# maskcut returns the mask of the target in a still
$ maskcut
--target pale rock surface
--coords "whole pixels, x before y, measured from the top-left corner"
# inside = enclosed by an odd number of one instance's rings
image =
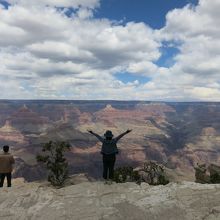
[[[171,183],[165,186],[150,186],[144,182],[140,186],[134,183],[128,183],[107,185],[102,182],[89,182],[82,174],[77,182],[77,177],[64,188],[58,189],[51,187],[45,182],[39,182],[25,183],[22,179],[14,180],[12,189],[5,187],[0,189],[0,220],[93,220],[177,220],[220,220],[220,185],[202,184],[189,182]]]

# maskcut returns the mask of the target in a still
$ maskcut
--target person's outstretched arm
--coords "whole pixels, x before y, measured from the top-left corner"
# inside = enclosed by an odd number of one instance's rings
[[[90,134],[94,135],[99,141],[103,142],[104,140],[102,137],[91,130],[87,130]]]
[[[115,138],[116,142],[119,140],[125,135],[131,132],[133,130],[128,129],[128,130],[121,134]]]

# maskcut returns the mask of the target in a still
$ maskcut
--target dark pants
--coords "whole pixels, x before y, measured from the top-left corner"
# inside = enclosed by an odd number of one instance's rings
[[[106,179],[113,179],[114,175],[114,166],[116,158],[115,154],[111,154],[109,155],[103,154],[103,178]]]
[[[2,173],[0,174],[1,178],[0,187],[3,187],[5,177],[7,177],[7,183],[8,187],[11,187],[11,173]]]

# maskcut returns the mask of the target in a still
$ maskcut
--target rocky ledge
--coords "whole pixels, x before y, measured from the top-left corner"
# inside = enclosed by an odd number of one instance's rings
[[[0,220],[56,220],[119,220],[173,220],[220,220],[220,184],[202,184],[190,182],[172,183],[165,186],[150,186],[145,183],[138,185],[134,183],[129,183],[106,185],[102,182],[90,182],[81,176],[78,180],[70,181],[70,185],[60,189],[51,188],[46,182],[39,182],[25,183],[18,180],[14,180],[14,184],[12,188],[0,188]]]

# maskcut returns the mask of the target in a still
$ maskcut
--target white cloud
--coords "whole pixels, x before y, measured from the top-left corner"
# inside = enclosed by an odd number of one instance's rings
[[[215,100],[217,99],[215,98],[220,96],[220,90],[215,88],[199,87],[195,87],[190,91],[192,96],[197,97],[200,99],[203,99],[211,101],[211,100]]]
[[[91,9],[85,8],[80,8],[77,12],[77,16],[81,19],[83,19],[92,18],[93,16],[93,11]]]
[[[151,62],[144,61],[140,62],[132,63],[128,66],[127,71],[131,73],[138,74],[146,76],[155,76],[159,70],[160,68],[158,66]]]
[[[168,13],[166,17],[166,26],[157,32],[161,40],[175,42],[180,51],[181,52],[174,57],[175,64],[167,70],[170,73],[166,74],[166,79],[162,73],[155,79],[155,83],[158,83],[169,86],[170,96],[174,95],[172,89],[180,94],[184,100],[219,100],[219,88],[212,88],[209,86],[215,84],[219,85],[220,79],[220,14],[216,12],[220,5],[220,0],[200,0],[198,6],[189,5],[181,9],[176,9]]]
[[[64,12],[51,7],[46,7],[39,2],[39,4],[28,5],[32,1],[15,1],[18,3],[8,7],[10,9],[0,8],[0,32],[4,34],[0,36],[0,44],[1,48],[0,55],[0,64],[4,70],[0,72],[0,77],[9,76],[8,80],[12,80],[16,79],[21,84],[29,80],[32,85],[32,89],[31,93],[39,97],[51,97],[57,96],[57,98],[65,96],[75,98],[111,98],[111,94],[115,97],[120,94],[120,89],[125,88],[137,87],[137,82],[125,84],[116,79],[114,74],[122,70],[126,70],[130,68],[133,73],[137,73],[141,71],[137,66],[140,64],[145,67],[144,71],[148,74],[146,68],[150,66],[155,66],[151,63],[159,58],[160,54],[159,50],[160,44],[154,38],[153,30],[143,23],[137,23],[131,22],[124,25],[115,23],[105,19],[94,19],[91,14],[91,9],[81,8],[77,11],[71,17],[67,17]],[[20,85],[22,97],[25,88],[29,92],[30,88]],[[86,7],[86,3],[93,2],[95,7],[95,1],[80,1]],[[69,85],[73,85],[74,90],[70,89]],[[79,1],[71,1],[77,5]],[[65,7],[65,1],[61,1]],[[76,86],[81,89],[79,91]]]
[[[138,99],[161,100],[176,100],[180,101],[191,100],[219,100],[220,78],[220,15],[218,11],[220,4],[220,0],[200,0],[198,7],[190,5],[183,8],[170,11],[166,17],[166,25],[160,30],[154,30],[145,24],[132,22],[124,24],[116,23],[106,19],[97,19],[93,17],[93,9],[99,6],[100,0],[62,0],[58,1],[46,0],[33,1],[29,0],[10,0],[11,5],[8,10],[0,6],[0,79],[12,86],[16,86],[14,92],[7,93],[5,85],[1,94],[2,98],[11,96],[11,98],[49,98],[104,99]],[[163,67],[156,65],[156,61],[160,58],[161,54],[160,48],[164,41],[168,41],[179,49],[179,53],[173,59],[175,64],[170,67]],[[150,76],[152,80],[144,85],[137,80],[133,82],[124,83],[116,78],[119,71],[128,72],[134,75]],[[53,6],[62,7],[72,7],[77,9],[69,18],[65,14],[65,10],[58,10]]]

